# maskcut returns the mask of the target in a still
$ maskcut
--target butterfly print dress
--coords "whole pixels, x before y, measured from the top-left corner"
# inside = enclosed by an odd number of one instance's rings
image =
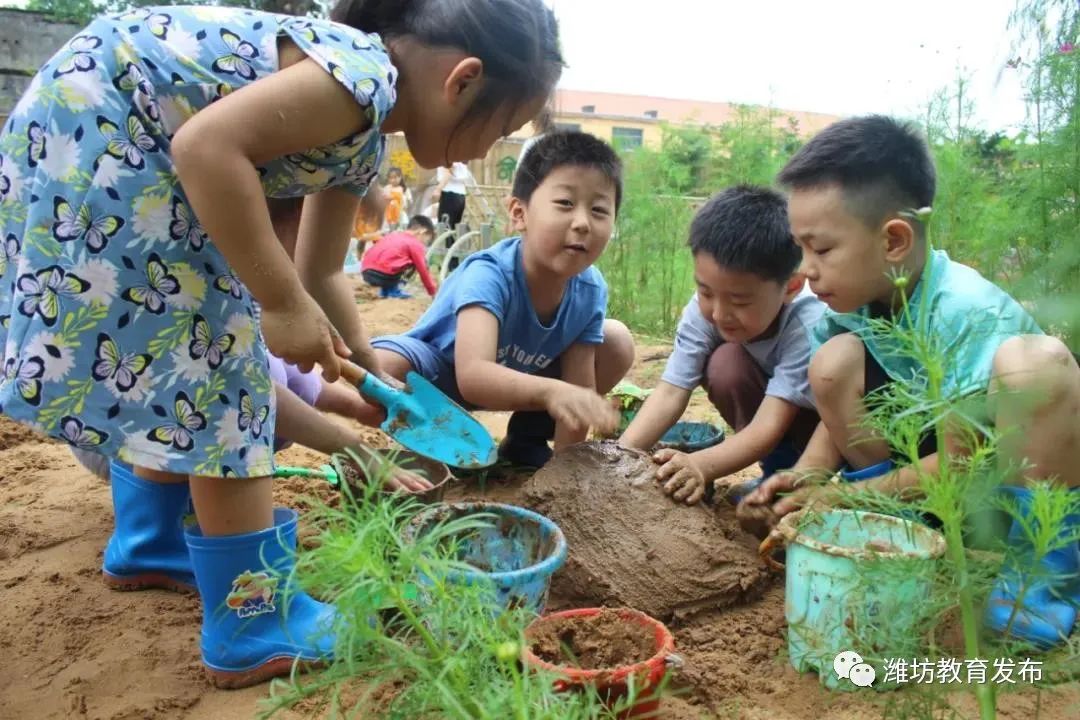
[[[287,37],[353,93],[373,128],[329,146],[278,159],[258,169],[268,197],[300,197],[335,185],[363,195],[377,171],[386,143],[377,129],[393,105],[396,72],[379,37],[326,21],[227,8],[161,7],[102,17],[71,39],[39,71],[0,134],[0,338],[4,338],[0,412],[76,446],[149,468],[210,476],[261,476],[273,471],[274,394],[253,300],[201,227],[177,180],[170,154],[171,138],[186,119],[222,96],[278,69],[278,37]]]

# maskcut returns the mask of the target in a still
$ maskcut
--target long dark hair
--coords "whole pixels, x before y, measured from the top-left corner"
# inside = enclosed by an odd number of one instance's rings
[[[486,117],[504,105],[514,109],[535,99],[550,95],[561,74],[564,63],[559,46],[557,22],[553,13],[539,0],[340,0],[331,12],[331,20],[371,33],[378,33],[385,40],[398,36],[412,36],[426,45],[456,48],[482,61],[485,81],[480,94],[469,111],[470,118]]]

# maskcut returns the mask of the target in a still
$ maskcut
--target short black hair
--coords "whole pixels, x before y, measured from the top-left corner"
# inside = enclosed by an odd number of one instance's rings
[[[778,175],[778,182],[786,188],[807,189],[833,184],[840,186],[849,211],[873,229],[892,216],[932,206],[936,190],[936,172],[929,148],[923,136],[910,124],[883,115],[871,115],[838,121],[820,132],[796,153]],[[924,237],[925,229],[920,220],[906,216],[913,224],[919,237]]]
[[[487,118],[504,106],[517,109],[535,100],[551,96],[564,68],[557,20],[552,10],[540,0],[338,0],[329,14],[331,20],[370,33],[379,33],[384,43],[396,38],[410,37],[428,48],[452,48],[480,59],[483,64],[483,84],[468,111],[467,119]]]
[[[435,232],[435,227],[433,221],[425,215],[417,214],[410,217],[406,230],[416,229],[425,231],[434,236]]]
[[[785,284],[800,265],[801,251],[795,242],[790,229],[785,198],[777,191],[763,187],[748,185],[739,185],[724,190],[713,196],[697,211],[690,225],[689,245],[693,254],[706,253],[725,269],[752,273],[768,280]]]
[[[557,130],[545,135],[534,144],[525,155],[520,166],[516,172],[511,195],[527,204],[536,189],[553,171],[561,167],[574,166],[598,170],[615,185],[615,211],[620,208],[622,197],[622,162],[611,145],[590,134],[578,131]]]

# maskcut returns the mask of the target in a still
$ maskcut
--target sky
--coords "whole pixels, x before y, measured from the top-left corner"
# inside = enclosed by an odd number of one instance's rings
[[[546,0],[559,17],[564,55],[569,63],[560,85],[566,88],[691,99],[773,105],[779,108],[845,115],[877,112],[917,117],[934,91],[953,83],[959,69],[969,75],[976,106],[975,124],[987,130],[1008,130],[1023,122],[1025,115],[1020,78],[1015,70],[1002,70],[1016,33],[1007,27],[1016,0],[814,0],[810,3],[786,0]]]
[[[1014,34],[1007,22],[1017,0],[546,0],[559,17],[564,53],[569,63],[560,86],[575,89],[754,104],[843,115],[877,112],[917,117],[934,91],[952,84],[960,70],[970,78],[976,111],[975,124],[986,130],[1012,130],[1026,118],[1018,71],[1001,69],[1012,54]],[[0,0],[0,5],[22,5],[26,0]]]

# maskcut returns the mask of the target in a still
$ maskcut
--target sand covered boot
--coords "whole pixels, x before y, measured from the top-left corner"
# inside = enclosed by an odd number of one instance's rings
[[[553,453],[548,443],[554,437],[555,423],[552,417],[545,411],[517,411],[512,414],[508,422],[506,435],[498,449],[499,458],[503,461],[516,466],[532,468],[540,468],[550,460]]]
[[[1003,635],[1008,627],[1010,636],[1028,642],[1041,649],[1049,649],[1065,642],[1075,626],[1080,598],[1080,548],[1075,542],[1051,551],[1042,558],[1037,568],[1031,569],[1033,549],[1019,522],[1014,519],[1007,538],[1008,546],[1013,549],[1020,567],[1011,566],[1008,560],[988,599],[985,624],[995,632]],[[1022,515],[1030,515],[1031,489],[1006,485],[1000,490],[1013,496]],[[1060,533],[1074,533],[1080,525],[1080,515],[1070,515],[1065,518]],[[1026,587],[1020,608],[1013,612],[1022,586]]]
[[[191,593],[196,591],[191,562],[184,539],[183,523],[189,509],[190,494],[188,483],[157,483],[137,477],[128,465],[114,461],[110,465],[111,484],[115,521],[115,528],[105,550],[102,571],[105,584],[120,590],[141,590],[155,588]]]
[[[297,515],[292,509],[279,508],[274,510],[274,526],[254,533],[230,536],[206,537],[196,525],[185,532],[203,605],[201,644],[202,658],[209,679],[218,688],[242,688],[288,674],[296,660],[307,666],[322,664],[332,659],[334,640],[332,629],[336,614],[332,606],[319,602],[289,585],[295,558]]]

